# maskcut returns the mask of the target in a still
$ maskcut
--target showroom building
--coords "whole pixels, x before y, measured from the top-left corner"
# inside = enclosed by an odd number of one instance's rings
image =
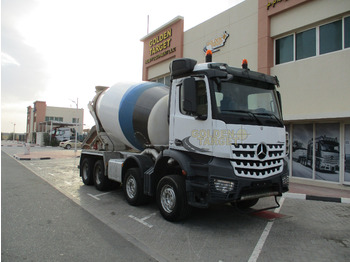
[[[170,85],[169,63],[175,58],[186,57],[194,59],[201,63],[205,62],[205,51],[210,48],[213,53],[213,61],[226,63],[235,67],[240,67],[242,59],[247,59],[251,70],[278,76],[281,86],[279,90],[282,96],[283,113],[289,136],[290,148],[289,152],[290,166],[290,175],[297,178],[339,184],[350,184],[350,96],[350,0],[246,0],[241,3],[202,23],[184,32],[184,18],[179,16],[170,21],[141,39],[144,43],[143,66],[143,80],[155,81]]]

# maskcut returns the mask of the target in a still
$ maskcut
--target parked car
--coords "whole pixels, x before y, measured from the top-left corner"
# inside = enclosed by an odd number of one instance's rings
[[[67,149],[75,148],[75,140],[67,140],[69,141],[61,142],[60,142],[59,146],[64,148]],[[82,144],[80,141],[77,141],[77,148],[81,148]]]

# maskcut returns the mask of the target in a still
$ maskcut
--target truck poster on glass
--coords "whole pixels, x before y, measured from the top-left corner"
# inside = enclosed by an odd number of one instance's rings
[[[297,177],[312,179],[313,153],[312,141],[313,139],[313,124],[300,124],[298,125],[293,125],[293,132],[292,155],[292,168],[293,172],[292,176]]]
[[[339,136],[340,132],[339,128],[339,124],[316,124],[315,148],[315,171],[316,169],[315,178],[318,180],[323,180],[328,181],[339,182]]]
[[[349,183],[350,183],[350,124],[346,125],[345,126],[345,165],[344,182]]]

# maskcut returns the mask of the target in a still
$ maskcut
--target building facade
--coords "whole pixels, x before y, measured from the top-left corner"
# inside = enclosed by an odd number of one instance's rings
[[[289,157],[290,163],[290,176],[298,178],[340,184],[350,184],[350,105],[348,101],[350,94],[350,1],[346,0],[247,0],[184,32],[180,30],[185,18],[178,17],[141,39],[144,43],[143,72],[143,80],[156,81],[170,85],[169,63],[175,58],[186,57],[192,58],[201,63],[205,61],[205,51],[210,48],[213,53],[213,61],[226,63],[240,68],[242,59],[247,59],[251,70],[278,76],[281,86],[283,114],[289,135],[290,147]]]
[[[83,130],[84,116],[84,109],[83,109],[56,107],[47,106],[45,101],[35,101],[32,106],[27,106],[27,121],[26,130],[27,142],[35,142],[36,138],[35,134],[38,132],[50,132],[53,128],[63,126],[68,126],[73,128],[77,128],[78,134],[82,134]]]

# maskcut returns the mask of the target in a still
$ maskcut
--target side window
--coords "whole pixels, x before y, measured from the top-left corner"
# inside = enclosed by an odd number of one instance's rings
[[[206,88],[205,81],[201,80],[197,80],[199,81],[196,81],[196,96],[197,110],[195,114],[185,111],[183,107],[184,101],[184,93],[182,90],[182,86],[180,86],[180,112],[185,115],[197,115],[195,116],[202,115],[207,115],[208,110],[207,93]]]

